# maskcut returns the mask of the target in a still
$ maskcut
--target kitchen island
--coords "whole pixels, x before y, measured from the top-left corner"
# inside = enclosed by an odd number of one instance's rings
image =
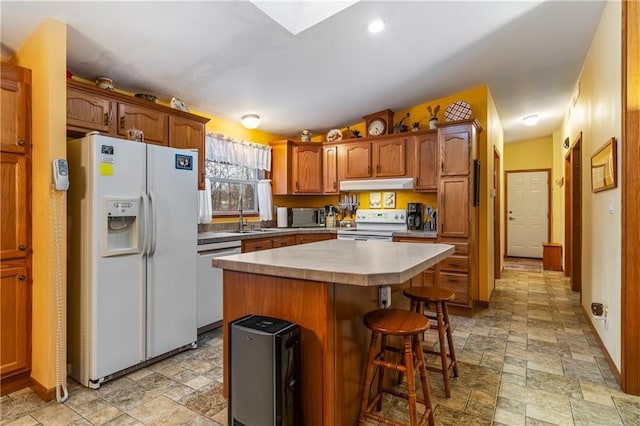
[[[228,324],[248,314],[271,316],[299,324],[301,328],[301,376],[303,421],[305,425],[350,425],[356,422],[359,404],[361,383],[368,351],[368,331],[361,321],[365,313],[378,308],[378,286],[392,285],[392,307],[408,307],[409,303],[402,295],[402,288],[409,286],[412,278],[454,253],[454,247],[446,244],[419,244],[366,241],[329,240],[313,243],[229,256],[213,259],[213,266],[223,268],[224,376],[225,396],[228,388]]]

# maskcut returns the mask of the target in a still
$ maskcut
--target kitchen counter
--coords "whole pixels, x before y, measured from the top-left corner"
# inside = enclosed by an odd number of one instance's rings
[[[321,233],[336,234],[340,228],[331,228],[319,227],[317,228],[275,228],[249,229],[242,233],[235,231],[225,231],[203,232],[198,233],[198,245],[239,240],[245,240],[303,234],[317,234]],[[408,231],[396,232],[392,233],[394,237],[407,237],[437,239],[437,232],[406,230]],[[355,230],[355,228],[344,228],[351,229]]]
[[[377,241],[358,241],[334,239],[310,244],[299,245],[217,258],[213,260],[213,265],[227,270],[333,283],[364,286],[374,286],[403,283],[454,253],[454,247],[446,244],[430,244],[392,243]]]
[[[364,314],[378,308],[378,285],[391,284],[391,307],[409,309],[409,302],[401,290],[410,286],[413,278],[453,253],[453,246],[442,244],[415,244],[398,242],[330,240],[217,258],[212,261],[214,266],[223,268],[224,395],[228,395],[229,375],[229,323],[250,314],[276,317],[300,325],[302,423],[308,426],[351,425],[356,423],[358,413],[363,373],[367,358],[369,332],[362,322]]]

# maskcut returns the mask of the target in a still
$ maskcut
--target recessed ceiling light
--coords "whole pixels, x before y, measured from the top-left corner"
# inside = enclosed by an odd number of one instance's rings
[[[529,126],[533,126],[539,123],[539,116],[536,114],[532,114],[524,117],[523,116],[523,121],[525,125]]]
[[[377,33],[381,32],[384,28],[385,24],[384,20],[380,19],[376,19],[372,21],[371,21],[368,26],[368,30],[372,33]]]

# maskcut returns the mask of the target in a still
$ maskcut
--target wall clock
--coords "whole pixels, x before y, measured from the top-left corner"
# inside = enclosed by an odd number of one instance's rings
[[[364,116],[366,132],[367,132],[367,136],[378,136],[390,133],[393,125],[393,118],[394,112],[389,109],[381,111]]]

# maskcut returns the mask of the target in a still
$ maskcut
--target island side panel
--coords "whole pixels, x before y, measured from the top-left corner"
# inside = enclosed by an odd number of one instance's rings
[[[328,359],[328,349],[329,345],[327,312],[329,287],[324,283],[223,270],[223,281],[224,385],[224,395],[228,396],[228,324],[241,317],[251,314],[270,316],[286,320],[301,325],[301,354],[302,408],[304,425],[312,425],[332,424],[323,420],[334,418],[334,411],[333,397],[329,397],[329,389],[324,377],[333,361]]]
[[[330,307],[334,307],[333,311],[334,319],[335,352],[335,372],[333,376],[336,384],[335,390],[336,416],[334,424],[348,425],[355,424],[357,420],[371,334],[363,322],[364,315],[368,312],[378,309],[378,286],[369,287],[334,284],[334,297]],[[409,300],[402,295],[402,290],[410,286],[410,281],[400,284],[390,283],[392,290],[392,308],[409,309]]]

